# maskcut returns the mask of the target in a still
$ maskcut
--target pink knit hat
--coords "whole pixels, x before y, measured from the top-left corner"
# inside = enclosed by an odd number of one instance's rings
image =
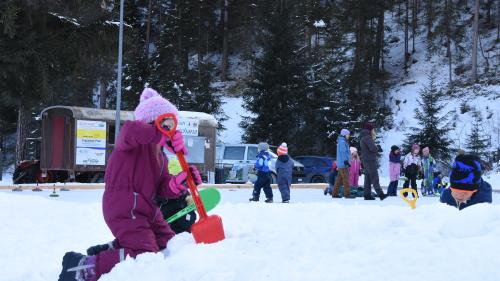
[[[288,151],[287,144],[283,142],[278,148],[277,151],[278,155],[284,155],[288,154]]]
[[[140,99],[140,103],[136,108],[134,113],[135,115],[135,119],[148,123],[153,122],[159,116],[166,113],[171,113],[175,114],[178,119],[178,111],[176,107],[171,103],[160,95],[154,89],[150,88],[145,88],[142,93]]]

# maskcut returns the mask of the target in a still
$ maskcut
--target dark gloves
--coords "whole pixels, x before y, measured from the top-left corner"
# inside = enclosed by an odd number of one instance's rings
[[[344,161],[344,165],[348,168],[352,167],[351,166],[349,162],[350,161],[345,160],[347,161]]]

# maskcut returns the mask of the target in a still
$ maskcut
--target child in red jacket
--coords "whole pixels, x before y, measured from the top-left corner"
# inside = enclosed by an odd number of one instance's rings
[[[177,198],[185,195],[186,187],[182,184],[186,181],[187,173],[183,172],[176,176],[170,175],[168,169],[168,160],[162,150],[163,145],[172,152],[187,152],[181,132],[177,131],[171,139],[165,136],[155,127],[154,122],[159,116],[165,113],[173,113],[178,116],[177,108],[152,89],[145,89],[141,95],[140,102],[135,111],[136,121],[129,121],[124,124],[121,130],[113,152],[108,160],[105,177],[106,184],[102,203],[104,219],[116,239],[105,249],[100,249],[89,256],[73,252],[66,253],[62,261],[63,268],[59,277],[59,281],[80,280],[96,280],[103,274],[107,273],[118,263],[124,260],[127,255],[133,257],[145,252],[157,252],[166,248],[168,242],[175,234],[163,218],[162,213],[154,201],[156,197],[171,198]],[[201,177],[193,165],[191,169],[197,185],[201,183]]]

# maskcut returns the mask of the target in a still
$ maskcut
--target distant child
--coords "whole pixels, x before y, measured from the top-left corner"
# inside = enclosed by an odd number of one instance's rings
[[[351,188],[358,190],[360,189],[358,182],[361,171],[361,161],[358,154],[358,150],[354,147],[350,147],[351,158],[349,172],[349,181]]]
[[[404,173],[407,178],[403,186],[404,188],[408,188],[411,182],[411,187],[417,192],[417,185],[416,180],[419,172],[421,168],[421,159],[419,155],[420,150],[420,146],[417,144],[412,144],[412,150],[405,157],[403,164]],[[404,194],[406,196],[408,195]]]
[[[277,173],[277,182],[280,193],[281,193],[282,203],[289,203],[290,197],[290,188],[292,181],[292,175],[294,164],[293,160],[288,156],[288,151],[287,144],[283,142],[277,149],[278,158],[275,164],[275,168]]]
[[[259,201],[260,195],[261,190],[263,189],[266,197],[265,203],[273,203],[273,193],[271,187],[271,175],[270,168],[271,156],[268,151],[270,146],[265,142],[258,143],[258,153],[256,161],[254,167],[258,171],[257,176],[257,180],[254,185],[254,189],[251,197],[248,201]]]
[[[356,197],[350,194],[349,174],[350,162],[350,153],[348,141],[350,136],[350,131],[346,129],[341,129],[340,135],[337,139],[337,163],[338,173],[332,193],[332,198],[340,198],[339,191],[342,184],[344,187],[344,198],[349,199],[355,198]]]
[[[435,162],[434,158],[430,155],[430,152],[429,147],[426,147],[422,149],[422,165],[423,177],[423,190],[421,190],[422,194],[425,195],[434,195],[433,184],[433,175],[435,166]]]
[[[332,195],[333,186],[335,185],[336,178],[338,174],[337,165],[335,161],[333,161],[332,164],[330,171],[329,178],[329,182],[328,180],[329,185],[326,189],[325,187],[324,193],[325,197],[328,193],[328,195]]]
[[[433,188],[434,193],[438,194],[442,194],[443,190],[447,187],[448,184],[443,180],[443,176],[441,172],[440,171],[436,171],[435,173],[434,171]]]
[[[492,188],[490,184],[482,179],[481,174],[481,165],[478,157],[476,156],[462,154],[456,157],[450,173],[450,188],[445,189],[442,193],[440,199],[441,202],[455,207],[461,210],[472,205],[482,203],[492,203]]]
[[[391,151],[389,154],[389,167],[390,183],[388,187],[387,195],[390,196],[397,196],[397,191],[398,183],[401,171],[401,156],[400,149],[398,146],[394,145],[391,147]]]

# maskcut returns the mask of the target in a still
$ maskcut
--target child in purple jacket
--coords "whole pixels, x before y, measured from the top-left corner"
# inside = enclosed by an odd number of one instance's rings
[[[185,194],[187,188],[183,185],[188,174],[182,172],[176,176],[170,175],[168,169],[168,160],[162,150],[163,145],[172,152],[187,152],[181,132],[177,131],[171,139],[165,136],[155,127],[154,122],[157,117],[165,113],[173,113],[178,116],[177,108],[152,89],[147,88],[142,93],[139,104],[135,111],[135,121],[128,121],[122,127],[113,152],[108,160],[105,176],[106,183],[102,201],[102,208],[105,221],[116,239],[105,247],[94,249],[92,255],[85,256],[79,253],[69,252],[64,255],[62,264],[63,268],[59,277],[59,281],[79,280],[92,281],[96,280],[103,274],[107,273],[118,263],[124,260],[128,256],[135,257],[139,254],[146,252],[157,252],[166,248],[168,242],[175,234],[163,218],[161,211],[154,201],[156,197],[171,198],[178,198]],[[191,170],[197,184],[201,184],[201,178],[196,168],[192,165]]]
[[[390,196],[397,196],[397,192],[398,182],[400,177],[401,167],[401,156],[400,149],[398,146],[394,145],[391,147],[391,151],[389,154],[389,165],[390,183],[388,187],[387,195]]]

